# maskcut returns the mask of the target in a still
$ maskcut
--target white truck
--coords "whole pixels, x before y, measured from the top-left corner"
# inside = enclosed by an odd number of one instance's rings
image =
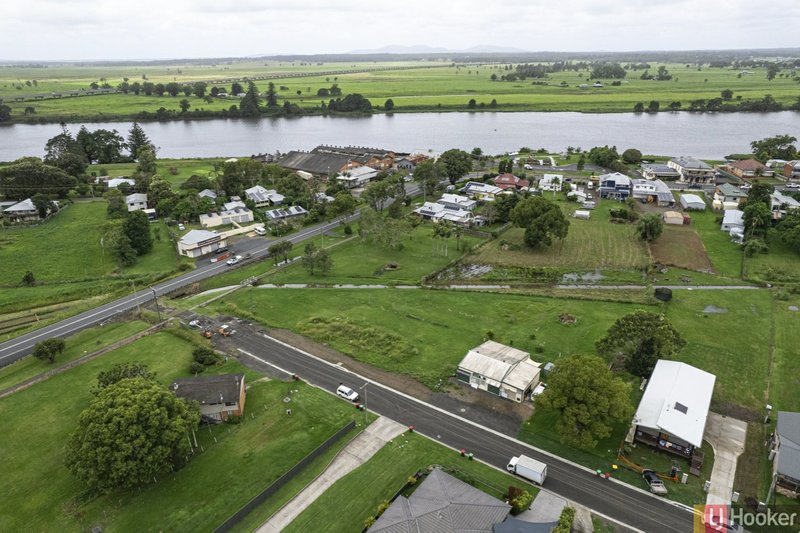
[[[543,484],[546,478],[547,472],[547,465],[544,463],[521,454],[520,456],[511,458],[507,466],[507,470],[533,482],[539,485]]]

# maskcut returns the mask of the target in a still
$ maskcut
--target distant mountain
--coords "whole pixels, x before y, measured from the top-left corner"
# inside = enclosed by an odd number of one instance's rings
[[[440,47],[433,47],[425,45],[411,45],[407,46],[401,45],[390,45],[375,49],[354,50],[346,53],[351,54],[431,54],[454,53],[525,53],[529,51],[520,48],[491,45],[478,45],[465,49],[451,49]]]

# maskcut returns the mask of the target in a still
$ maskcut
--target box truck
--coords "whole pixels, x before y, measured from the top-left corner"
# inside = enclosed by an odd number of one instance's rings
[[[539,485],[544,483],[547,473],[547,465],[539,461],[523,455],[511,458],[507,466],[507,470],[533,482]]]

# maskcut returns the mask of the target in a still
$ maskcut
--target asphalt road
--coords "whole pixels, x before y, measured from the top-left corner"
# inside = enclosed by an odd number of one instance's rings
[[[208,258],[199,260],[195,270],[153,286],[152,288],[143,289],[129,295],[53,324],[33,331],[0,344],[0,367],[10,364],[30,353],[37,342],[53,337],[66,337],[88,327],[93,326],[116,315],[153,301],[154,295],[160,296],[187,285],[210,277],[232,268],[223,261],[211,264]],[[268,240],[261,238],[243,239],[229,249],[238,254],[250,253],[252,258],[239,264],[245,265],[254,260],[266,257],[268,248],[276,240]],[[341,218],[337,220],[305,228],[285,238],[295,244],[335,228],[341,224]],[[357,212],[346,220],[353,220],[359,217]]]
[[[253,358],[287,374],[295,374],[301,379],[333,393],[341,382],[360,392],[362,400],[366,399],[369,410],[407,425],[413,425],[416,431],[456,449],[465,449],[477,458],[503,470],[509,459],[521,453],[548,463],[548,476],[544,484],[546,489],[639,530],[658,532],[692,532],[692,514],[682,507],[614,480],[602,479],[586,468],[563,461],[513,438],[471,422],[457,413],[450,413],[357,375],[340,366],[319,359],[269,337],[246,323],[240,323],[235,334],[225,341],[240,351],[241,358]]]

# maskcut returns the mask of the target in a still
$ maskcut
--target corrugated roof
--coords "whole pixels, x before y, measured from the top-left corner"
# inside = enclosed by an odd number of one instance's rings
[[[184,245],[191,245],[210,240],[217,238],[220,238],[220,235],[214,232],[203,230],[194,229],[191,230],[181,238],[180,243]]]
[[[178,397],[197,402],[203,405],[212,405],[228,403],[239,403],[241,387],[245,374],[226,374],[213,376],[202,376],[178,379],[170,384],[169,389]]]
[[[293,170],[300,170],[316,174],[321,174],[326,175],[338,173],[345,165],[353,159],[351,156],[337,154],[291,151],[277,161],[277,165]]]
[[[645,427],[658,429],[675,436],[695,446],[701,446],[715,380],[714,375],[681,362],[658,359],[634,418],[634,422]]]
[[[459,367],[501,383],[507,384],[523,391],[534,380],[540,371],[539,364],[531,361],[527,352],[492,341],[487,341],[481,345],[469,351],[460,363]]]
[[[786,475],[796,479],[800,479],[800,413],[780,411],[777,416],[777,426],[776,431],[780,438],[780,448],[778,458],[778,473]]]

